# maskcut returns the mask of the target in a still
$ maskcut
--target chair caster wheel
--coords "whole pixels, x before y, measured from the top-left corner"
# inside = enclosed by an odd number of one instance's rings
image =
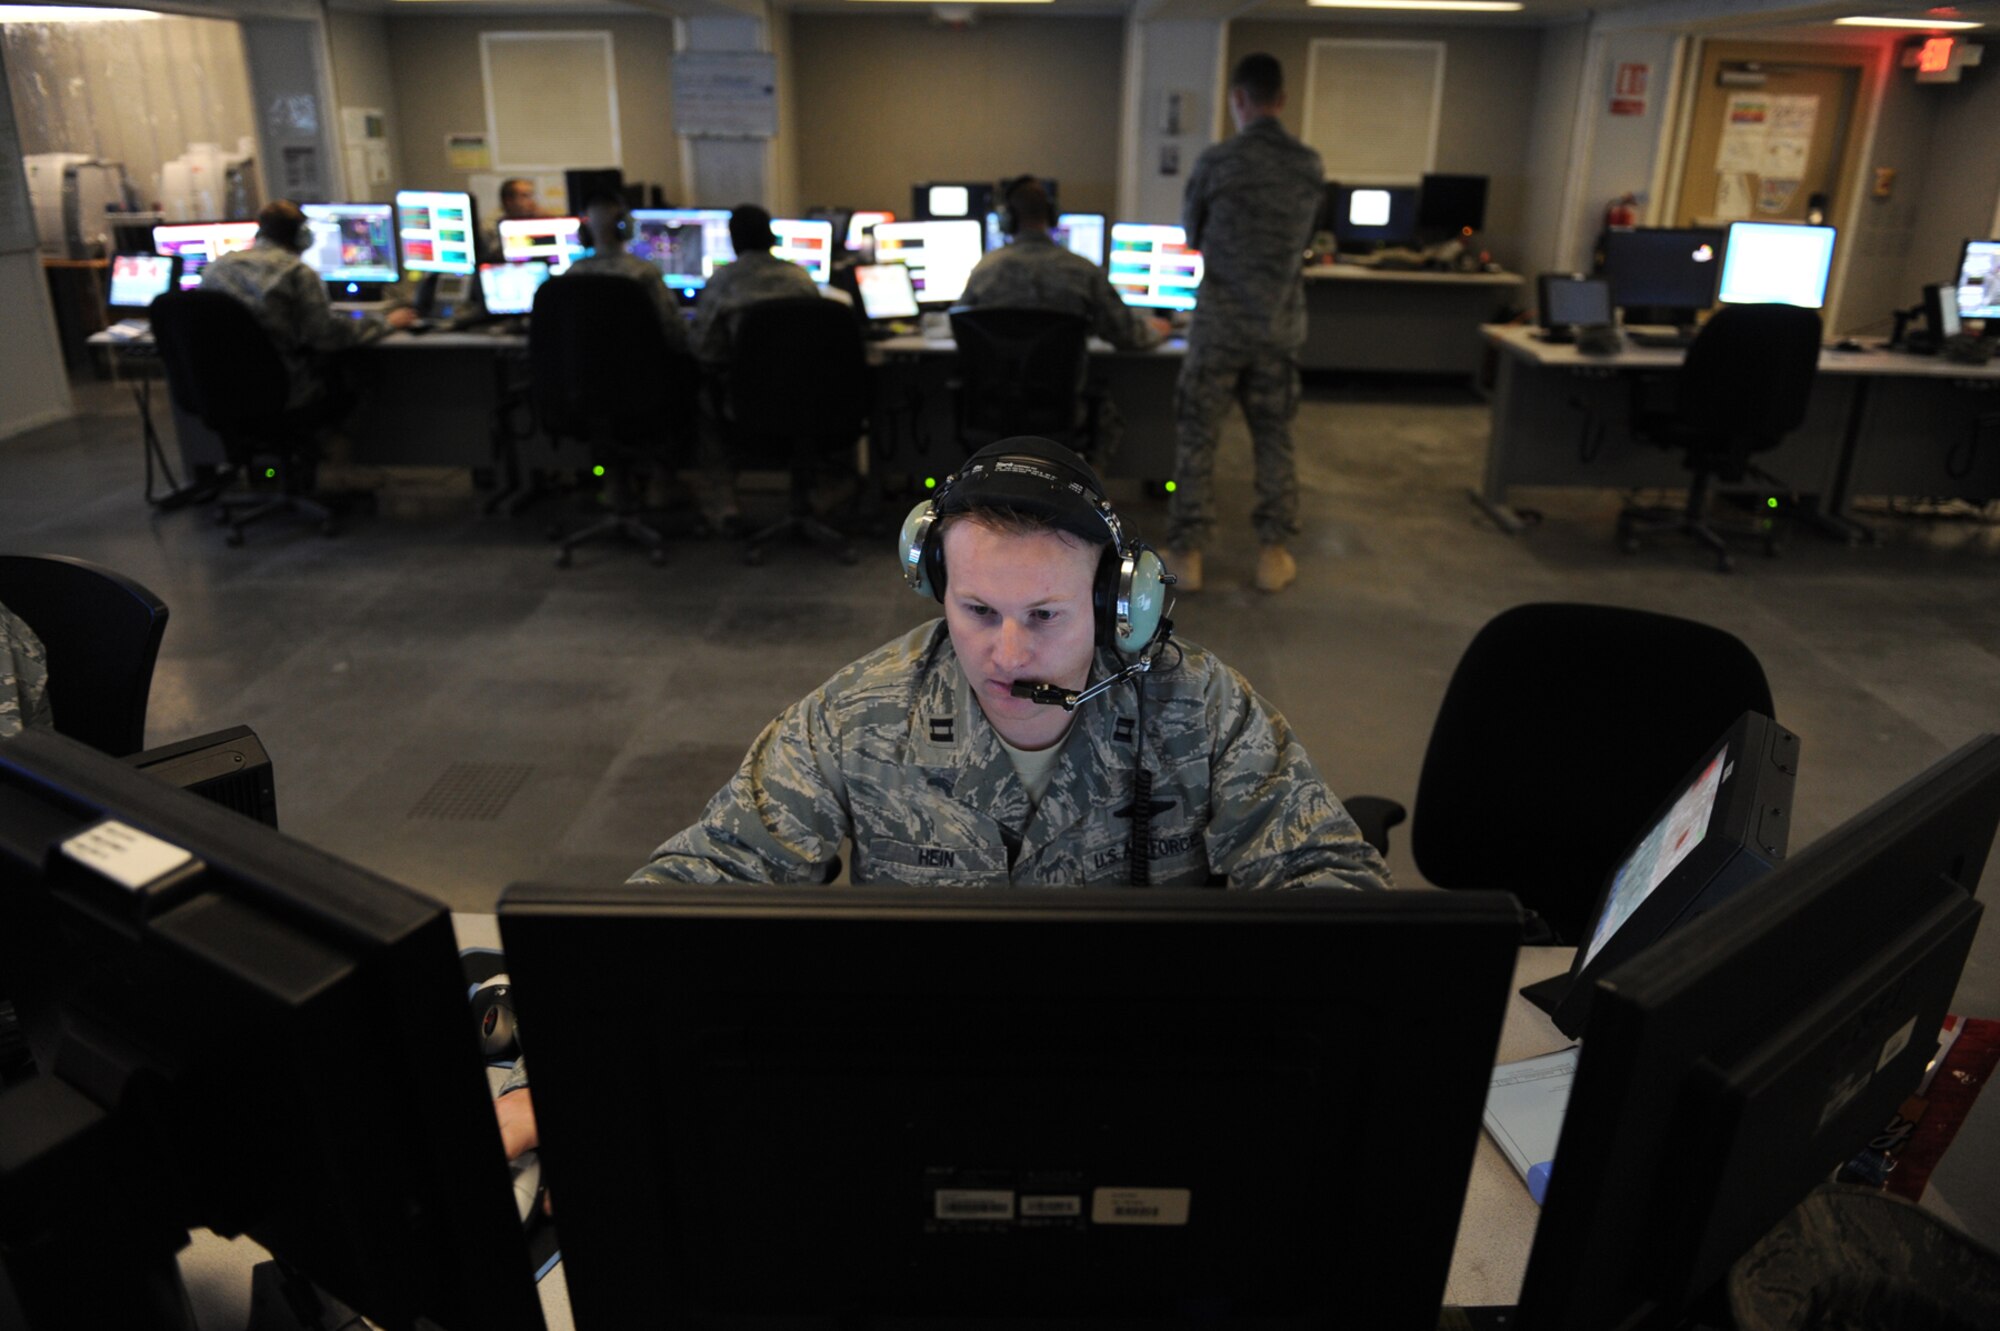
[[[556,567],[564,569],[569,568],[572,562],[571,552],[565,549],[558,552],[554,561]]]
[[[1726,557],[1717,560],[1716,568],[1719,573],[1733,573],[1736,569],[1736,565],[1734,559]]]
[[[667,557],[664,549],[656,547],[649,551],[649,560],[654,567],[663,567],[667,562]]]
[[[752,547],[745,550],[742,558],[744,565],[752,567],[760,567],[765,563],[766,555],[761,548]]]
[[[232,530],[225,536],[225,544],[232,548],[243,546],[245,540],[244,533],[240,530]]]

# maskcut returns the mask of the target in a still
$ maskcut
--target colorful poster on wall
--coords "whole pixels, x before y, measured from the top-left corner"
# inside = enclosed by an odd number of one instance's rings
[[[1724,173],[1756,173],[1761,165],[1769,112],[1768,99],[1763,93],[1732,93],[1727,105],[1722,131],[1718,144],[1714,170]]]
[[[445,143],[448,165],[451,170],[461,172],[477,172],[490,170],[492,165],[487,136],[482,132],[472,133],[450,133],[445,136]]]
[[[1718,173],[1713,215],[1720,220],[1733,220],[1747,218],[1751,215],[1752,197],[1748,174],[1739,172]]]

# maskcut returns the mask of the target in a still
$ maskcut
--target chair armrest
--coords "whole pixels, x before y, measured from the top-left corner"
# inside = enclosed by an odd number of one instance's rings
[[[1386,798],[1369,796],[1355,796],[1343,800],[1343,805],[1358,826],[1365,840],[1385,857],[1389,852],[1389,829],[1406,821],[1407,811],[1400,803]]]

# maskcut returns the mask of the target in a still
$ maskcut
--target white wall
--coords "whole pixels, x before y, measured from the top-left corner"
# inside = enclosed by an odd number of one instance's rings
[[[1121,219],[1157,223],[1179,223],[1186,178],[1199,154],[1217,140],[1217,120],[1222,106],[1227,23],[1205,20],[1133,20],[1126,64],[1128,122],[1120,147],[1126,159],[1121,163],[1118,215]],[[1189,93],[1179,134],[1168,135],[1162,123],[1164,100],[1169,92]],[[1162,171],[1162,152],[1170,146],[1178,153],[1177,167],[1171,175]]]
[[[1527,198],[1523,213],[1523,235],[1520,247],[1520,270],[1531,278],[1540,272],[1562,270],[1571,266],[1561,221],[1577,127],[1577,104],[1589,26],[1578,22],[1548,28],[1543,33],[1527,147]]]
[[[1607,205],[1628,192],[1638,197],[1641,225],[1664,225],[1653,189],[1661,165],[1663,125],[1672,111],[1672,92],[1679,74],[1676,56],[1683,39],[1671,32],[1619,31],[1588,41],[1582,60],[1578,88],[1579,125],[1585,140],[1573,151],[1570,170],[1580,173],[1580,192],[1558,257],[1558,267],[1586,271]],[[1648,93],[1644,115],[1613,115],[1610,110],[1613,73],[1623,62],[1649,65]]]

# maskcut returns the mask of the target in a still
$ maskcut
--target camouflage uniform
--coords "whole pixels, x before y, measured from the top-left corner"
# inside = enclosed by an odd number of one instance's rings
[[[1084,317],[1089,333],[1120,349],[1148,349],[1158,344],[1163,336],[1138,311],[1127,308],[1100,268],[1056,243],[1046,232],[1024,233],[1002,248],[987,253],[972,271],[958,305],[966,307],[1007,308],[1051,311]],[[1122,415],[1107,395],[1099,403],[1095,461],[1101,465],[1117,453],[1125,432]],[[1074,445],[1082,449],[1084,442],[1079,433]]]
[[[25,623],[0,606],[0,740],[20,733],[26,726],[53,727],[53,717],[47,697],[48,676],[45,651],[39,639]]]
[[[772,722],[753,744],[737,774],[711,801],[698,822],[669,839],[631,882],[819,882],[825,879],[843,838],[852,838],[855,882],[951,885],[1125,883],[1133,803],[1134,691],[1123,685],[1085,705],[1068,735],[1055,777],[1035,807],[973,696],[942,620],[935,619],[853,663]],[[1388,886],[1386,866],[1324,786],[1287,724],[1233,672],[1199,647],[1182,644],[1182,662],[1146,676],[1144,764],[1152,774],[1152,882],[1199,886],[1224,877],[1235,889],[1310,885],[1359,888]],[[1100,651],[1094,675],[1101,678],[1119,663]]]
[[[705,365],[719,368],[728,364],[737,320],[744,308],[759,301],[818,297],[819,289],[805,269],[766,251],[750,251],[717,269],[707,283],[699,299],[693,333],[694,350]]]
[[[645,287],[659,314],[670,351],[686,353],[690,348],[689,335],[677,301],[666,285],[659,269],[645,260],[623,250],[613,254],[594,254],[575,261],[564,273],[569,274],[627,277]]]
[[[1177,549],[1200,548],[1212,527],[1211,481],[1218,430],[1232,395],[1241,403],[1255,449],[1257,503],[1252,516],[1260,543],[1279,544],[1298,532],[1296,468],[1290,426],[1300,395],[1296,355],[1307,333],[1301,264],[1323,192],[1323,170],[1318,154],[1286,133],[1274,117],[1263,117],[1201,154],[1186,185],[1183,221],[1190,244],[1204,255],[1205,271],[1176,393],[1178,431],[1177,486],[1170,505],[1171,544]]]
[[[261,238],[251,247],[223,255],[202,269],[202,290],[225,292],[247,304],[276,343],[290,375],[291,389],[288,405],[295,408],[308,404],[325,390],[315,357],[354,346],[385,334],[386,321],[372,314],[356,320],[333,312],[322,278],[290,249]]]
[[[1054,242],[1045,231],[1021,234],[1005,247],[987,253],[972,270],[959,305],[1044,310],[1085,317],[1093,335],[1121,349],[1143,349],[1159,344],[1162,335],[1121,300],[1100,268]]]

